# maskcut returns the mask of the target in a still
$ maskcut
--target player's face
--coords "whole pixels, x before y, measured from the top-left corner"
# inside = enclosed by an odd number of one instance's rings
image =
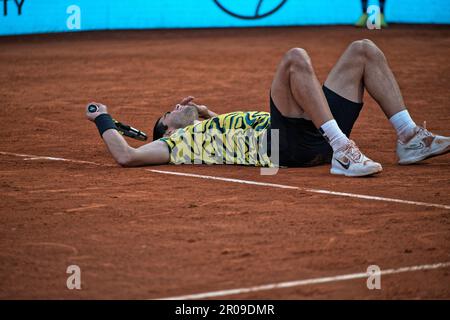
[[[191,105],[183,105],[177,104],[172,111],[166,113],[162,118],[163,123],[170,128],[175,129],[182,128],[193,124],[195,120],[198,120],[198,112],[196,107]]]

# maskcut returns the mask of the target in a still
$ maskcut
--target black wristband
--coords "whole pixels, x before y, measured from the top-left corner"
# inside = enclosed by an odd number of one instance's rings
[[[94,121],[99,131],[101,138],[103,134],[106,130],[113,129],[117,130],[117,128],[112,118],[109,114],[102,114],[98,116],[97,116]]]

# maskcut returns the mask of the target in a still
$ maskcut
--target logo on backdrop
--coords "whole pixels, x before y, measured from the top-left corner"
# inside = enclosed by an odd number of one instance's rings
[[[269,16],[277,12],[286,4],[287,0],[246,0],[245,6],[241,1],[231,0],[213,0],[218,7],[223,11],[228,14],[236,18],[247,20],[255,20],[264,18]]]
[[[8,9],[12,11],[15,7],[17,10],[17,15],[19,15],[19,17],[22,13],[22,7],[25,1],[26,0],[16,0],[12,1],[6,0],[0,0],[0,3],[3,2],[3,16],[7,16],[8,14]],[[15,4],[15,6],[12,5]],[[7,2],[9,1],[10,3]]]

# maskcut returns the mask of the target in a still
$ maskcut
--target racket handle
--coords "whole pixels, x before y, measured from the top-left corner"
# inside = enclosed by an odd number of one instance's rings
[[[98,111],[98,106],[93,104],[92,104],[88,106],[88,110],[90,113],[94,113]]]
[[[142,141],[146,141],[147,139],[147,135],[143,132],[139,130],[128,125],[122,123],[116,120],[114,120],[115,123],[118,131],[124,135],[131,138]]]

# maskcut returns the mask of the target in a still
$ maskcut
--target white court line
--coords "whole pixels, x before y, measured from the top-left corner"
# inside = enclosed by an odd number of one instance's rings
[[[8,155],[12,156],[21,157],[25,159],[23,160],[40,160],[59,161],[75,163],[84,164],[89,164],[99,166],[108,166],[106,165],[88,161],[78,160],[54,157],[44,156],[40,156],[24,154],[13,153],[0,151],[1,156],[2,155]]]
[[[260,182],[250,180],[246,180],[204,175],[167,171],[151,169],[145,169],[149,172],[172,175],[191,177],[205,179],[216,180],[235,183],[254,185],[285,189],[300,190],[306,192],[331,195],[378,201],[390,202],[420,206],[440,208],[450,210],[450,205],[437,204],[433,203],[421,202],[405,200],[393,198],[382,197],[358,194],[331,191],[318,189],[304,188],[293,186]],[[53,157],[22,154],[13,153],[0,151],[0,155],[7,155],[21,157],[25,160],[42,160],[59,161],[84,164],[89,164],[99,166],[113,166],[111,165],[103,164],[87,161]]]
[[[158,300],[191,300],[213,298],[257,292],[278,289],[295,287],[318,284],[328,283],[364,278],[368,278],[371,274],[365,272],[361,273],[357,273],[334,276],[293,281],[284,282],[261,285],[257,286],[209,292],[187,295],[170,297],[157,299]],[[440,263],[405,267],[394,269],[381,270],[381,275],[399,274],[400,273],[437,269],[450,267],[450,262]]]
[[[151,169],[146,169],[146,170],[151,172],[165,174],[182,176],[198,178],[216,180],[237,183],[254,185],[263,186],[273,187],[275,188],[290,189],[299,190],[300,188],[298,187],[278,184],[266,183],[248,180],[244,180],[238,179],[203,175],[186,173],[178,172],[166,171]]]
[[[268,183],[258,182],[254,181],[220,177],[186,173],[178,172],[166,171],[151,169],[147,169],[147,171],[164,174],[182,176],[223,181],[235,183],[263,186],[286,189],[293,189],[313,193],[325,194],[330,195],[347,197],[371,200],[397,203],[415,205],[420,206],[433,207],[445,209],[450,209],[450,205],[446,205],[431,203],[413,201],[382,197],[358,194],[350,193],[338,192],[326,190],[306,188],[284,185]]]

